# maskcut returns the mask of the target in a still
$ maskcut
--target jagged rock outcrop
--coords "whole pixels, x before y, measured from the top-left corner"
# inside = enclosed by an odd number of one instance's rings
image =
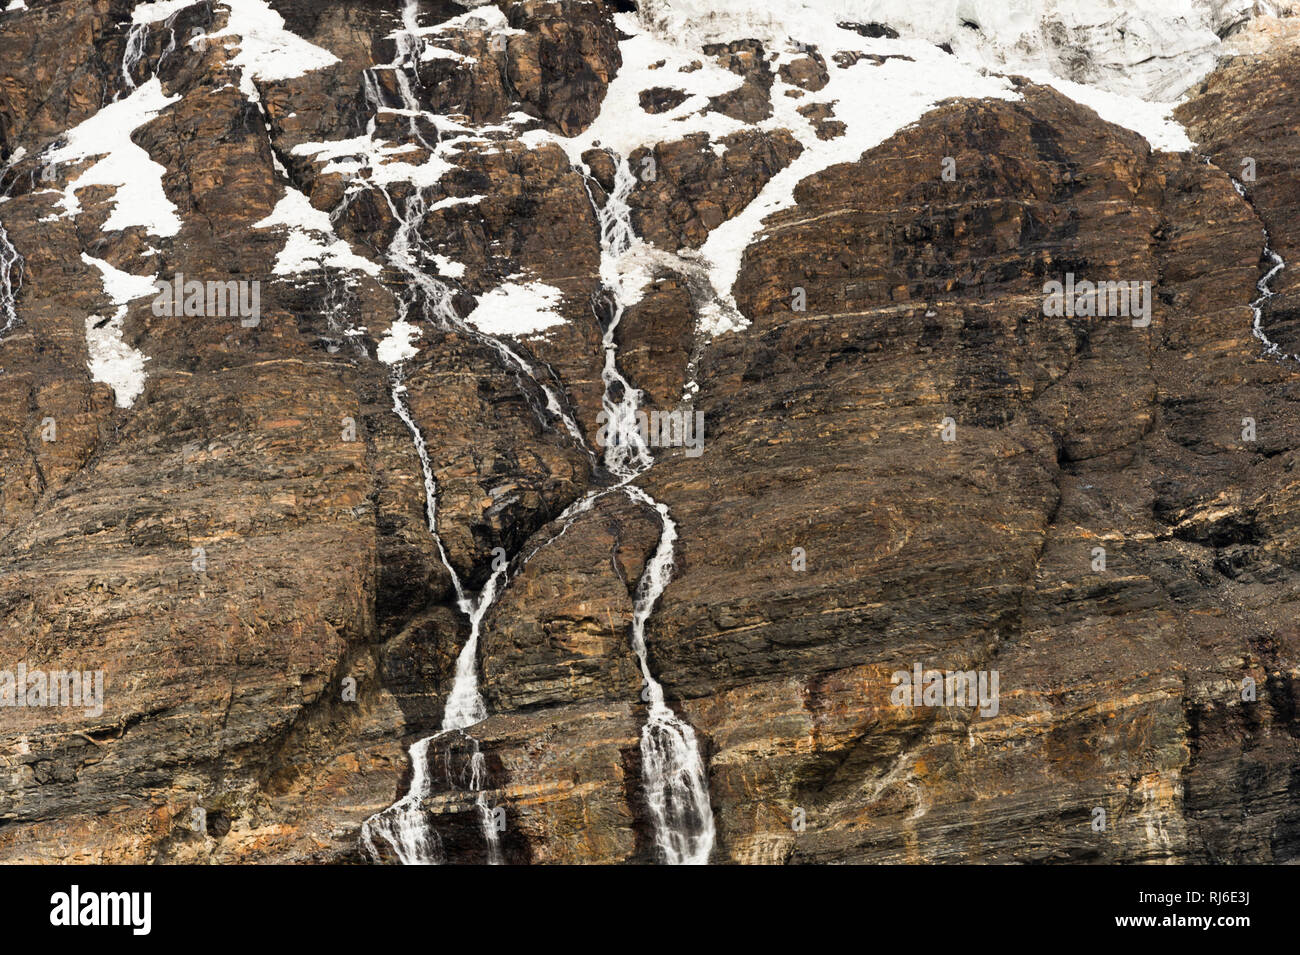
[[[629,159],[633,169],[643,171],[629,201],[634,210],[633,223],[642,238],[668,249],[684,247],[698,248],[714,228],[737,214],[757,196],[767,182],[803,151],[799,143],[784,129],[771,134],[746,130],[721,139],[715,148],[710,148],[708,135],[701,133],[676,141],[634,151]]]

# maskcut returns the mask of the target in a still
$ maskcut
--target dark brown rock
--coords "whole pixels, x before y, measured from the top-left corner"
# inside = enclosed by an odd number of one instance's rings
[[[501,5],[514,33],[469,23],[437,34],[442,50],[405,76],[425,116],[401,113],[394,3],[275,1],[289,28],[339,61],[245,95],[230,47],[211,40],[164,55],[173,31],[220,29],[225,11],[203,2],[151,31],[131,82],[156,74],[175,103],[135,131],[183,225],[176,237],[107,229],[114,189],[82,189],[78,216],[59,218],[56,195],[81,168],[43,170],[40,152],[119,93],[128,2],[100,0],[0,14],[0,223],[23,258],[17,320],[0,343],[0,664],[105,671],[105,709],[0,707],[0,858],[13,862],[360,862],[359,825],[407,791],[410,743],[437,731],[469,625],[442,554],[472,595],[504,560],[509,583],[484,618],[477,656],[490,718],[433,741],[427,769],[445,781],[422,805],[449,863],[487,861],[469,768],[483,754],[483,799],[506,814],[501,853],[509,863],[655,862],[639,743],[648,708],[629,633],[641,580],[665,525],[590,453],[605,388],[602,337],[610,318],[595,210],[608,200],[620,158],[657,172],[631,192],[635,230],[657,248],[653,276],[614,333],[619,370],[650,409],[703,413],[704,454],[664,447],[635,483],[668,507],[677,533],[671,579],[646,625],[648,666],[701,742],[717,831],[713,862],[1288,862],[1300,857],[1296,783],[1300,573],[1297,362],[1266,355],[1250,329],[1264,234],[1287,262],[1264,313],[1269,335],[1292,348],[1296,280],[1295,51],[1284,49],[1225,62],[1178,111],[1204,156],[1164,154],[1052,90],[1016,81],[1016,100],[949,101],[857,158],[807,177],[746,248],[733,294],[749,326],[708,339],[696,325],[711,292],[691,254],[805,149],[783,129],[751,126],[719,140],[687,135],[623,157],[586,151],[591,182],[547,136],[587,128],[621,64],[610,4],[528,1]],[[262,320],[156,315],[142,296],[122,316],[123,342],[147,355],[145,390],[128,408],[88,371],[87,318],[114,314],[100,274],[83,253],[127,272],[260,281]],[[412,163],[443,157],[408,266],[390,255],[412,185],[336,169],[299,145],[361,138],[373,135]],[[376,273],[319,266],[276,275],[287,230],[255,225],[296,187]],[[462,320],[493,290],[523,281],[557,288],[557,325],[504,341],[532,374]],[[1152,321],[1044,314],[1044,282],[1065,275],[1152,282]],[[1000,673],[999,710],[895,704],[892,674],[915,666]],[[834,104],[815,102],[832,69],[872,69],[883,53],[808,51],[777,69],[821,139],[843,133]],[[710,107],[749,125],[771,118],[772,56],[755,40],[704,50],[742,80]],[[375,349],[400,316],[415,326],[417,353],[393,367]],[[434,476],[435,539],[421,460],[393,401],[396,383]],[[661,70],[641,101],[650,113],[675,108],[675,70]],[[454,315],[420,308],[423,278],[436,278]],[[416,12],[427,26],[461,13],[459,5],[427,1]],[[585,442],[548,410],[542,385],[552,388]],[[1242,157],[1255,159],[1257,179],[1233,190]]]
[[[713,228],[737,214],[756,196],[766,182],[802,152],[802,146],[783,129],[772,133],[746,130],[724,137],[714,149],[705,133],[694,134],[684,139],[634,151],[630,158],[633,170],[642,170],[640,181],[628,201],[634,211],[633,221],[639,235],[667,249],[700,246]],[[644,171],[653,168],[653,178]]]

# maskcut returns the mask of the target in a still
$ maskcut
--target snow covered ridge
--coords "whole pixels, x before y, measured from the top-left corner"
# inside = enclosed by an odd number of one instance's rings
[[[797,183],[834,164],[853,161],[948,98],[1019,98],[1007,77],[1022,74],[1094,110],[1103,119],[1139,132],[1157,149],[1184,151],[1194,148],[1183,127],[1171,117],[1177,95],[1212,69],[1222,44],[1218,34],[1256,15],[1256,0],[946,0],[922,5],[910,0],[639,0],[637,14],[620,14],[622,66],[610,84],[599,118],[579,136],[557,140],[578,166],[584,151],[597,145],[626,158],[634,149],[704,131],[714,143],[747,125],[709,108],[709,99],[737,87],[742,78],[718,66],[703,50],[707,44],[746,39],[761,40],[772,71],[815,48],[828,65],[829,83],[810,94],[775,75],[770,97],[773,115],[757,127],[790,130],[804,151],[769,181],[747,208],[714,229],[697,254],[680,253],[707,268],[715,299],[701,308],[701,330],[711,336],[746,327],[731,295],[745,249],[761,237],[764,220],[793,204]],[[651,250],[636,237],[616,264],[619,282],[635,284],[651,272],[645,261]],[[638,107],[640,91],[667,84],[685,95],[680,103],[653,116]],[[846,130],[838,137],[823,140],[803,112],[812,104],[825,104]],[[532,146],[556,137],[536,129],[520,138]],[[840,52],[868,55],[837,59]]]
[[[731,295],[745,250],[760,234],[763,223],[771,214],[793,206],[797,184],[836,163],[852,162],[904,126],[913,123],[942,100],[957,97],[1017,98],[1010,82],[954,58],[928,41],[866,37],[838,26],[833,16],[812,15],[792,23],[798,33],[767,41],[774,67],[804,55],[804,48],[815,45],[828,62],[836,51],[851,50],[891,57],[878,64],[868,59],[830,68],[827,85],[810,95],[774,75],[770,98],[773,114],[757,128],[788,130],[804,146],[801,155],[769,180],[747,208],[714,229],[693,259],[705,266],[715,295],[701,306],[701,331],[712,336],[748,326]],[[629,38],[620,43],[623,65],[610,84],[599,116],[581,135],[557,140],[577,166],[584,151],[597,145],[627,157],[634,149],[704,131],[715,141],[748,125],[708,108],[709,98],[737,87],[742,78],[716,65],[695,46],[684,45],[628,14],[619,14],[615,22]],[[652,274],[654,253],[639,236],[630,236],[626,250],[602,260],[602,281],[609,287],[622,289],[624,304],[633,304]],[[690,95],[676,107],[654,116],[639,108],[639,91],[668,83]],[[835,139],[820,139],[813,124],[799,109],[815,103],[829,104],[846,131]],[[735,38],[752,38],[761,20],[737,25]],[[548,132],[533,131],[520,138],[531,145],[554,137]],[[703,44],[708,38],[683,27],[684,37]]]
[[[1221,43],[1220,35],[1255,15],[1274,12],[1268,0],[924,0],[638,0],[640,20],[655,33],[692,45],[749,37],[780,43],[790,37],[816,43],[814,36],[825,22],[858,24],[876,34],[948,45],[959,59],[999,72],[1038,72],[1112,93],[1160,101],[1174,100],[1213,68]]]

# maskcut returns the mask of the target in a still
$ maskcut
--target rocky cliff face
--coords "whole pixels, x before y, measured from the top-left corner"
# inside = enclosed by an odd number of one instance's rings
[[[1111,19],[1049,3],[1032,30],[967,24],[849,16],[832,2],[791,20],[747,18],[740,2],[694,18],[692,4],[523,0],[469,9],[447,1],[28,0],[0,11],[0,794],[0,860],[19,862],[1003,862],[1285,862],[1300,859],[1300,471],[1297,122],[1300,62],[1291,24],[1241,4],[1196,4],[1195,34],[1172,36],[1144,75],[1118,69]],[[1123,281],[1132,308],[1049,307],[1045,285]],[[32,697],[33,672],[103,673],[103,704]],[[968,673],[988,691],[979,700],[901,693],[899,674]],[[611,424],[636,412],[683,427],[610,444]],[[1194,84],[1169,116],[1172,75]]]

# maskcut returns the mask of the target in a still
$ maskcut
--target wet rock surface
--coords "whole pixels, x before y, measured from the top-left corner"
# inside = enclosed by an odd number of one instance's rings
[[[294,37],[328,54],[279,74],[241,60],[228,5],[204,0],[149,25],[134,66],[124,71],[134,2],[29,2],[0,16],[0,265],[11,243],[15,313],[0,346],[0,669],[104,671],[104,708],[0,706],[0,859],[12,862],[363,862],[360,825],[408,791],[411,742],[438,732],[470,628],[456,585],[477,592],[504,566],[507,583],[484,615],[476,654],[488,719],[432,743],[427,770],[441,784],[419,806],[448,863],[488,861],[476,798],[503,812],[503,862],[657,862],[640,745],[649,699],[628,635],[664,522],[607,471],[597,441],[610,317],[599,218],[625,159],[640,176],[626,197],[635,231],[653,248],[640,299],[622,315],[611,345],[644,410],[704,415],[704,453],[665,446],[635,483],[668,508],[677,531],[671,579],[647,622],[648,665],[700,742],[717,833],[711,861],[746,863],[938,862],[1289,862],[1300,858],[1297,602],[1300,598],[1300,362],[1268,353],[1251,328],[1265,238],[1285,261],[1260,322],[1283,353],[1300,353],[1293,303],[1299,259],[1296,50],[1272,45],[1222,62],[1177,111],[1197,148],[1166,153],[1049,87],[1014,79],[1012,98],[947,100],[854,156],[803,175],[744,245],[732,293],[747,326],[712,337],[701,329],[710,294],[698,251],[807,151],[846,135],[843,104],[800,107],[813,139],[772,120],[786,87],[815,96],[837,71],[899,68],[873,49],[776,52],[757,38],[702,45],[698,58],[740,80],[728,93],[693,95],[718,130],[671,135],[615,159],[601,145],[573,156],[566,141],[594,123],[625,60],[613,4],[529,0],[478,9],[422,1],[418,70],[400,71],[403,2],[269,2]],[[175,231],[114,223],[123,193],[87,174],[102,153],[48,163],[73,129],[152,83],[166,100],[129,132],[177,218]],[[150,292],[120,302],[99,263],[135,276],[260,282],[259,318],[156,313]],[[1151,283],[1149,325],[1116,316],[1045,316],[1043,285],[1065,276]],[[914,668],[999,673],[997,708],[898,705],[892,674]],[[128,403],[119,377],[94,372],[108,321],[143,359],[143,390]],[[693,72],[649,71],[633,125],[681,110]],[[445,312],[420,311],[423,275],[446,290]],[[850,28],[867,45],[896,31],[875,22]],[[487,781],[471,790],[473,752],[480,752]]]

